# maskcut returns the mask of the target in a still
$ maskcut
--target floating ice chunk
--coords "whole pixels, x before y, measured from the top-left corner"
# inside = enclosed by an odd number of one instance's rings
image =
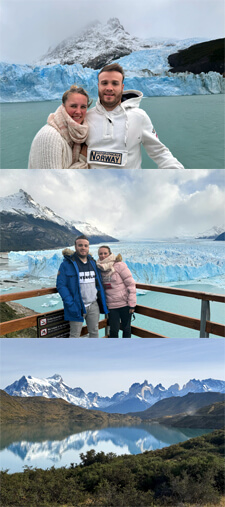
[[[48,303],[44,303],[40,306],[45,307],[52,307],[58,304],[58,301],[52,300],[51,299]]]

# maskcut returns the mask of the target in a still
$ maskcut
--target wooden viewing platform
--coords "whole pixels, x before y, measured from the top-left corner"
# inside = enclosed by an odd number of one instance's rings
[[[179,325],[190,329],[194,329],[200,332],[200,338],[207,338],[211,334],[225,338],[225,325],[210,321],[210,301],[221,303],[225,303],[225,295],[214,294],[197,291],[192,291],[183,289],[136,283],[137,289],[164,293],[193,298],[201,300],[201,314],[199,319],[186,316],[141,305],[137,305],[135,312],[136,313],[160,320]],[[44,316],[53,315],[58,312],[58,310],[50,312],[40,313],[28,317],[18,318],[18,319],[0,323],[0,335],[3,336],[8,333],[18,331],[32,327],[37,326],[37,319]],[[0,296],[0,302],[6,302],[46,295],[58,293],[55,287],[16,293],[6,294]],[[132,325],[132,335],[144,338],[168,338],[163,336],[142,328]],[[107,338],[107,319],[103,318],[99,323],[99,329],[105,328],[105,333]],[[87,335],[87,326],[83,326],[81,336]]]

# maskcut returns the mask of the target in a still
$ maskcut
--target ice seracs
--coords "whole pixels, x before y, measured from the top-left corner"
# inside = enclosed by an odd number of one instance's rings
[[[90,68],[83,68],[81,64],[65,65],[38,66],[34,67],[27,65],[20,65],[4,63],[0,63],[0,71],[2,78],[0,85],[0,102],[21,102],[55,100],[61,100],[63,93],[74,83],[85,88],[91,97],[95,99],[98,95],[97,78],[98,71]],[[142,62],[142,55],[146,61],[146,56],[142,52],[137,52],[125,57],[123,61],[118,60],[118,62],[123,64],[125,69],[130,67],[129,58],[133,58],[133,70],[128,70],[125,79],[125,85],[126,89],[137,89],[143,93],[144,97],[163,96],[206,95],[225,93],[225,85],[223,76],[215,72],[203,73],[196,75],[187,72],[174,74],[163,69],[158,69],[156,74],[146,67],[146,62]],[[159,59],[156,54],[155,58]]]
[[[145,247],[143,251],[143,243],[136,242],[134,247],[131,243],[113,243],[112,247],[114,254],[121,253],[124,261],[129,267],[136,282],[150,284],[161,283],[166,284],[174,282],[208,279],[215,277],[222,278],[225,274],[225,253],[223,248],[219,248],[217,242],[211,241],[204,242],[204,249],[202,246],[202,240],[193,240],[191,242],[181,241],[163,241],[159,243],[155,242],[145,243]],[[13,271],[11,275],[23,279],[25,271],[29,277],[42,277],[56,276],[59,266],[62,261],[62,255],[61,250],[53,250],[18,252],[11,251],[8,255],[10,263],[15,263],[22,268],[16,272],[16,276]],[[98,247],[92,244],[90,249],[93,256],[97,258]]]

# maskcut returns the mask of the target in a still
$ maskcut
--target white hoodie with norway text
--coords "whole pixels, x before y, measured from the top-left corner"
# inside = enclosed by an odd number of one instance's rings
[[[141,92],[134,90],[126,90],[123,95],[121,104],[111,111],[106,111],[98,99],[95,107],[90,110],[87,114],[87,120],[89,127],[89,133],[87,141],[88,149],[88,155],[87,160],[90,168],[114,168],[137,169],[141,169],[141,145],[142,143],[149,156],[157,165],[159,169],[183,169],[183,166],[159,140],[149,117],[144,110],[138,108],[143,95]]]

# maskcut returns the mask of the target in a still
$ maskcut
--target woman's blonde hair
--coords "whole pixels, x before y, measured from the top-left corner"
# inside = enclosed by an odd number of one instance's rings
[[[85,89],[81,87],[75,86],[77,85],[72,85],[69,90],[65,91],[62,97],[62,102],[65,106],[65,104],[68,98],[71,93],[76,93],[84,95],[87,99],[87,107],[90,107],[91,103],[92,105],[92,100],[89,99],[89,96]]]

